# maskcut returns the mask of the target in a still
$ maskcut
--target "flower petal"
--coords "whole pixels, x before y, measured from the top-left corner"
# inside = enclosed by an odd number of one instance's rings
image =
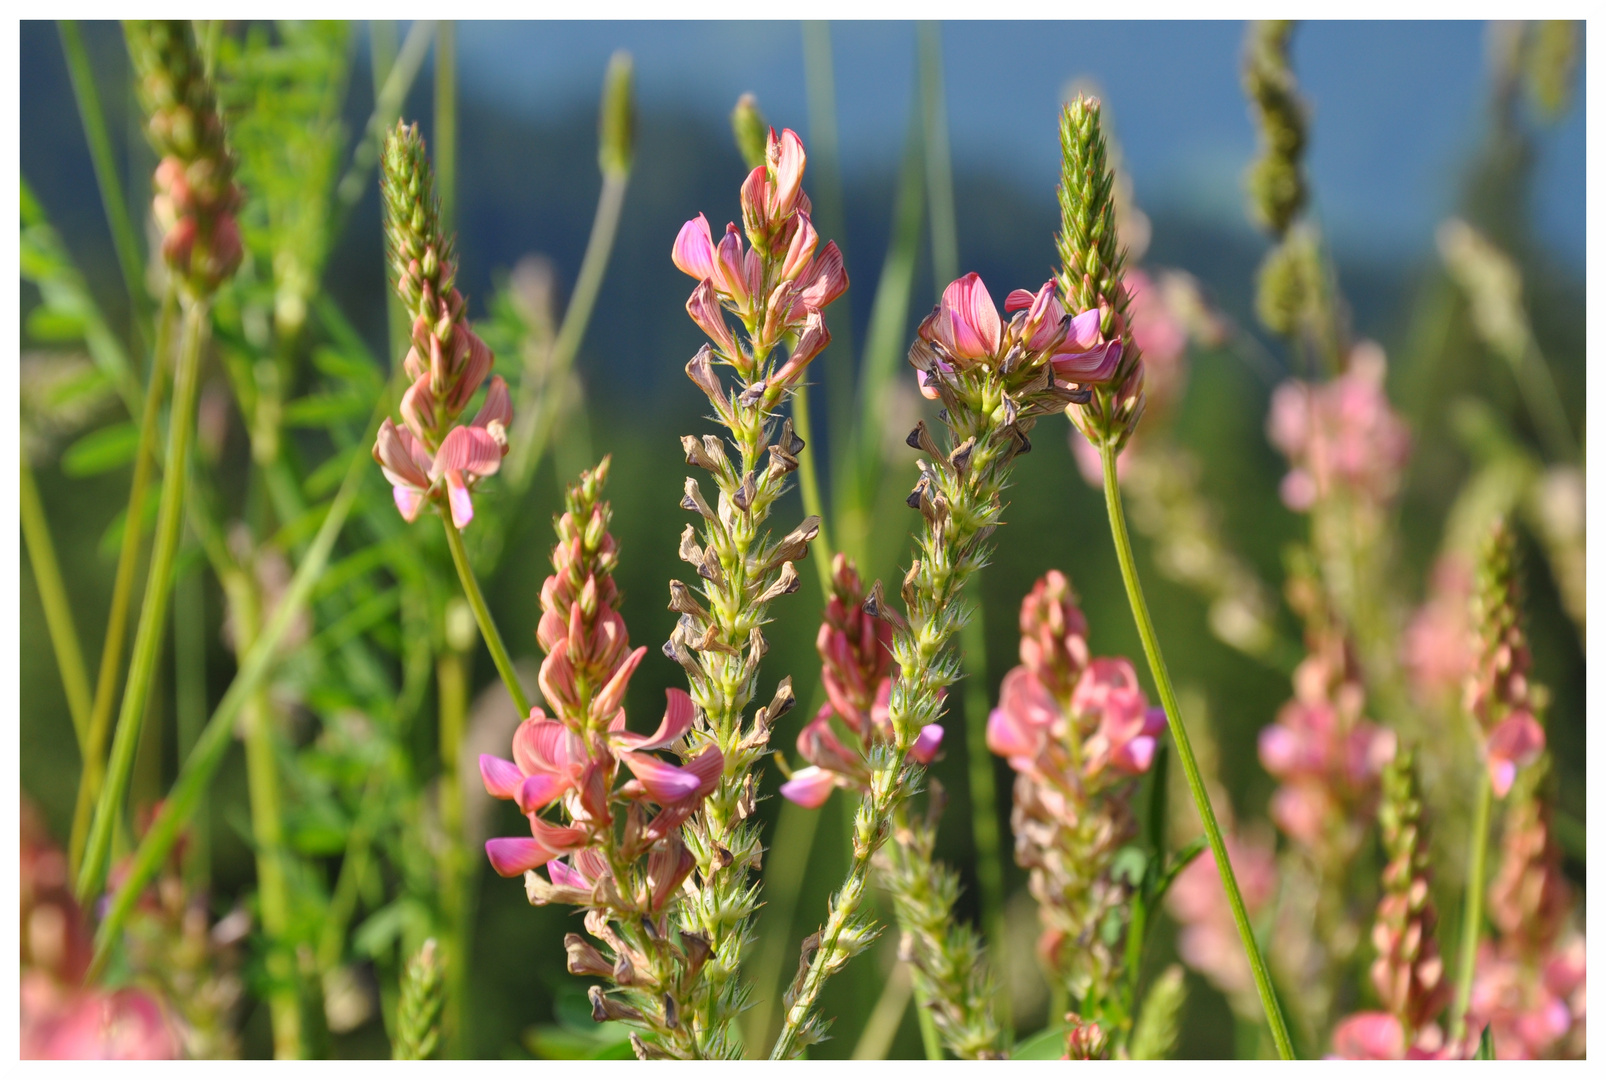
[[[781,785],[780,792],[784,798],[808,809],[817,809],[827,800],[836,785],[836,774],[815,766],[809,766],[794,772],[791,779]]]
[[[523,780],[516,794],[516,801],[521,813],[529,814],[544,808],[559,798],[571,785],[567,779],[550,773],[536,773]]]
[[[438,479],[441,475],[454,470],[477,476],[487,476],[498,472],[504,453],[504,447],[484,426],[455,426],[445,438],[436,454],[432,476]]]
[[[623,730],[611,733],[611,742],[617,747],[629,750],[652,750],[666,747],[681,738],[690,728],[695,717],[695,706],[688,694],[677,688],[670,688],[666,694],[668,701],[664,716],[657,730],[650,735],[639,735]]]
[[[590,838],[586,829],[579,827],[554,825],[533,812],[526,815],[531,828],[532,836],[552,853],[540,861],[545,862],[558,854],[566,854],[588,846]]]
[[[929,764],[935,757],[941,744],[944,733],[943,726],[936,724],[928,724],[923,727],[920,734],[908,753],[909,758],[923,764]]]
[[[472,422],[472,427],[485,428],[493,420],[501,423],[504,427],[511,423],[513,416],[508,385],[500,375],[492,375],[484,402]]]
[[[714,251],[709,225],[705,216],[700,213],[696,218],[688,221],[681,228],[672,248],[672,259],[677,268],[699,280],[705,280],[713,276],[714,264]]]
[[[594,715],[611,717],[621,706],[629,680],[647,652],[647,648],[643,646],[633,651],[617,669],[593,702]]]
[[[486,841],[485,850],[492,867],[500,877],[517,877],[551,860],[555,855],[534,838],[494,838]]]
[[[491,796],[501,799],[514,799],[524,781],[524,775],[515,763],[492,755],[482,754],[479,758],[479,762],[482,780],[487,791]]]
[[[700,777],[684,769],[667,763],[649,754],[633,752],[624,752],[619,755],[622,762],[640,782],[652,799],[662,805],[676,802],[694,793],[701,786]]]
[[[951,283],[944,291],[941,302],[948,326],[952,353],[958,358],[976,360],[991,358],[998,351],[1002,332],[1000,317],[986,288],[978,274],[971,272]]]

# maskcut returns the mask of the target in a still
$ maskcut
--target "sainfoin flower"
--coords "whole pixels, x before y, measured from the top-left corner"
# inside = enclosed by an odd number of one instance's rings
[[[1431,573],[1429,595],[1406,627],[1401,657],[1415,695],[1423,703],[1440,702],[1459,694],[1471,669],[1474,657],[1470,605],[1473,581],[1472,568],[1464,557],[1450,553],[1438,559]]]
[[[1182,960],[1230,997],[1241,998],[1253,994],[1253,978],[1212,853],[1208,849],[1179,873],[1166,897],[1167,908],[1180,927],[1176,946]],[[1276,894],[1278,877],[1275,852],[1269,837],[1228,834],[1224,843],[1251,921],[1257,918]]]
[[[889,709],[892,680],[898,670],[891,653],[892,625],[863,611],[865,592],[853,561],[839,552],[833,559],[831,595],[816,639],[828,701],[798,735],[797,750],[809,766],[796,770],[780,790],[785,798],[811,809],[821,806],[836,787],[867,788],[871,777],[865,754],[877,743],[893,743]],[[908,752],[909,758],[928,765],[941,747],[943,726],[929,723]],[[844,742],[833,722],[833,717],[848,729],[850,741]]]
[[[1283,480],[1280,491],[1285,504],[1296,511],[1308,511],[1317,501],[1337,492],[1349,492],[1381,505],[1396,493],[1410,448],[1409,431],[1391,407],[1384,391],[1385,357],[1378,345],[1365,341],[1353,350],[1346,373],[1328,383],[1315,386],[1295,380],[1283,384],[1273,394],[1268,425],[1269,440],[1289,458],[1292,469]]]
[[[441,234],[428,161],[417,130],[399,125],[386,144],[383,174],[387,232],[397,292],[412,318],[411,345],[402,365],[412,381],[400,403],[401,427],[387,417],[382,423],[372,454],[391,484],[397,510],[411,523],[426,505],[442,506],[457,529],[466,528],[474,516],[472,493],[481,480],[497,473],[508,449],[507,430],[512,421],[512,407],[506,381],[491,374],[494,354],[468,323],[465,300],[452,283],[456,272],[451,239]],[[458,422],[490,376],[482,406],[467,425]]]
[[[1020,606],[1021,664],[1004,675],[998,705],[988,717],[987,744],[1017,771],[1012,818],[1018,863],[1030,871],[1029,886],[1039,902],[1044,933],[1039,947],[1051,972],[1083,997],[1109,986],[1117,967],[1117,954],[1094,929],[1126,900],[1125,885],[1110,878],[1110,860],[1135,827],[1129,805],[1133,778],[1148,770],[1166,722],[1162,709],[1150,708],[1130,662],[1124,658],[1090,657],[1086,641],[1087,625],[1066,577],[1052,570],[1035,584]]]
[[[969,273],[949,284],[935,308],[918,329],[919,340],[909,359],[918,370],[920,391],[927,399],[938,400],[946,386],[949,393],[957,392],[956,375],[978,366],[994,367],[1004,374],[1034,376],[1045,367],[1050,371],[1050,383],[1066,395],[1080,393],[1078,389],[1108,380],[1118,364],[1122,347],[1119,335],[1108,339],[1100,333],[1100,312],[1093,309],[1071,316],[1061,304],[1051,280],[1035,293],[1015,289],[1006,299],[1006,312],[1017,313],[1007,324],[1003,322],[986,287],[977,274]]]

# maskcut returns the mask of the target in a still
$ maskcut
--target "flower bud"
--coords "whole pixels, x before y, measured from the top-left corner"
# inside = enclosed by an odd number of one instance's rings
[[[633,59],[629,53],[621,49],[612,55],[605,76],[599,120],[599,166],[605,178],[614,179],[626,177],[632,169],[635,131],[635,105],[633,87]]]

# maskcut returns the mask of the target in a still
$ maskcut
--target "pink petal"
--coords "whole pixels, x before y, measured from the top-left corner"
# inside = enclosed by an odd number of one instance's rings
[[[1152,762],[1157,743],[1153,736],[1141,735],[1116,748],[1112,756],[1112,764],[1121,771],[1135,775],[1146,772]]]
[[[1515,711],[1494,728],[1488,739],[1486,752],[1495,794],[1503,798],[1509,791],[1518,770],[1536,760],[1545,748],[1546,742],[1544,730],[1528,711]]]
[[[647,652],[647,648],[642,646],[633,651],[619,667],[601,691],[593,701],[594,715],[611,717],[621,706],[630,679]]]
[[[483,754],[478,758],[483,782],[488,793],[495,798],[504,799],[514,799],[524,780],[524,775],[515,763],[492,755]]]
[[[776,180],[773,196],[773,211],[775,216],[780,217],[790,213],[796,203],[806,162],[806,155],[801,140],[795,132],[785,128],[779,140],[778,155],[774,156]]]
[[[713,791],[722,776],[724,765],[724,755],[717,745],[710,745],[704,752],[684,763],[684,769],[699,778],[700,783],[697,793],[699,797],[704,796]]]
[[[453,428],[443,441],[435,457],[433,476],[437,478],[446,472],[455,470],[476,476],[488,476],[498,472],[504,453],[504,446],[483,426],[459,426]]]
[[[538,773],[525,778],[522,782],[516,796],[516,801],[521,812],[527,814],[543,809],[561,796],[571,785],[567,779],[548,773]]]
[[[399,410],[408,429],[421,439],[425,433],[434,431],[436,424],[436,401],[430,387],[431,377],[429,371],[423,371],[404,393],[399,406]]]
[[[1002,325],[997,310],[978,274],[972,272],[951,283],[944,291],[941,304],[948,316],[954,355],[962,359],[980,360],[992,357],[998,350],[1002,332]]]
[[[936,755],[941,744],[944,733],[943,726],[936,724],[930,724],[923,727],[920,734],[908,753],[908,757],[922,764],[929,764]]]
[[[679,269],[698,280],[706,280],[714,275],[714,250],[709,225],[705,216],[700,213],[696,218],[686,222],[678,234],[672,249],[672,260]]]
[[[808,266],[799,280],[802,287],[798,297],[798,306],[806,310],[821,311],[842,294],[850,284],[841,253],[835,242],[831,240]]]
[[[570,752],[578,748],[567,729],[558,721],[547,719],[538,707],[532,709],[530,718],[522,722],[515,733],[512,744],[514,759],[523,774],[528,775],[542,772],[567,774],[576,757]]]
[[[622,730],[613,734],[611,740],[615,746],[633,750],[651,750],[666,747],[681,738],[691,727],[695,716],[695,706],[688,694],[677,688],[670,688],[666,693],[668,702],[664,716],[657,730],[649,736],[638,735]]]
[[[460,473],[456,470],[450,470],[446,474],[448,497],[454,525],[460,530],[467,527],[472,521],[474,514],[471,496]]]
[[[1017,757],[1034,758],[1039,748],[1039,740],[1026,732],[1010,713],[1001,708],[995,708],[989,715],[986,733],[987,746],[996,755],[1012,758]]]
[[[1058,353],[1050,361],[1056,376],[1065,381],[1081,383],[1096,383],[1108,381],[1114,374],[1120,359],[1122,348],[1120,341],[1113,341],[1101,346],[1096,346],[1090,350]]]
[[[549,861],[554,855],[534,839],[520,838],[494,838],[486,841],[485,848],[488,858],[496,873],[503,877],[517,877]]]
[[[592,882],[586,880],[582,873],[570,867],[567,863],[560,859],[553,859],[546,864],[549,879],[553,885],[584,890],[590,889]]]
[[[1089,351],[1101,345],[1100,312],[1096,308],[1084,311],[1072,318],[1064,339],[1065,348],[1069,352]]]
[[[532,836],[551,851],[540,862],[546,862],[558,854],[568,853],[587,846],[589,842],[589,835],[584,828],[551,824],[533,812],[526,815],[531,828]]]
[[[1385,1012],[1363,1012],[1351,1016],[1340,1023],[1333,1033],[1333,1050],[1336,1057],[1349,1060],[1397,1060],[1402,1058],[1406,1050],[1403,1030],[1397,1018]]]
[[[414,522],[424,501],[424,493],[412,487],[398,485],[393,487],[393,500],[399,512],[408,523]]]
[[[1017,289],[1009,293],[1004,304],[1004,311],[1010,312],[1031,307],[1036,297],[1034,293],[1023,289]]]
[[[673,803],[692,794],[701,786],[699,777],[680,767],[674,766],[648,754],[632,752],[620,753],[620,759],[641,783],[651,797],[662,805]]]
[[[499,375],[494,375],[491,379],[484,403],[472,422],[472,427],[485,428],[493,420],[500,422],[504,427],[511,423],[513,415],[508,387],[504,379]]]
[[[379,427],[373,454],[389,481],[396,486],[409,486],[422,489],[430,487],[430,478],[425,468],[420,468],[417,459],[422,449],[410,431],[396,426],[387,416]]]
[[[794,772],[791,779],[781,785],[780,792],[784,798],[808,809],[817,809],[827,800],[836,785],[836,775],[816,766],[810,766]]]

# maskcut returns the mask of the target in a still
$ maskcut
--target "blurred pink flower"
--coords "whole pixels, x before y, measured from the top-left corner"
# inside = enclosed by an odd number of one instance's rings
[[[1182,960],[1230,997],[1253,992],[1252,975],[1211,850],[1206,850],[1178,875],[1166,897],[1166,907],[1181,926],[1177,942],[1178,953]],[[1250,918],[1255,918],[1274,897],[1277,887],[1277,870],[1274,848],[1268,839],[1246,835],[1224,837],[1226,848]]]
[[[1405,631],[1402,657],[1414,694],[1424,703],[1446,701],[1459,692],[1471,670],[1475,656],[1469,606],[1473,582],[1471,568],[1466,559],[1449,553],[1440,558],[1433,568],[1428,598],[1415,614]]]

